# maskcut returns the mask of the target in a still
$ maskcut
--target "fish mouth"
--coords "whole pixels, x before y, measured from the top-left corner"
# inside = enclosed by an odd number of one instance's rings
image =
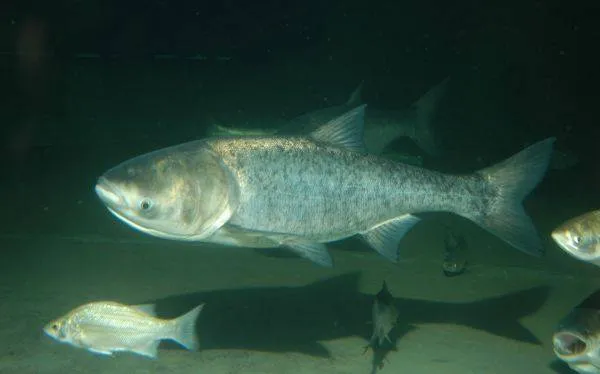
[[[556,355],[563,358],[567,357],[578,356],[584,354],[588,348],[587,343],[584,338],[572,332],[559,332],[554,334],[553,341],[554,351]]]
[[[99,178],[94,190],[102,202],[103,202],[110,213],[127,224],[141,231],[148,231],[145,227],[141,226],[129,219],[122,213],[126,207],[126,199],[118,192],[119,190],[116,185],[103,176]]]
[[[98,196],[104,204],[105,204],[110,208],[121,206],[124,200],[118,192],[117,194],[117,189],[115,185],[107,180],[105,177],[100,177],[97,182],[95,187],[95,191]]]

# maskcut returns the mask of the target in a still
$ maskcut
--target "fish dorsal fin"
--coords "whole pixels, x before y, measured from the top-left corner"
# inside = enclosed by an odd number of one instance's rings
[[[364,83],[362,80],[351,94],[345,105],[349,107],[354,107],[360,105],[362,102],[362,91]]]
[[[393,298],[389,290],[385,281],[383,281],[382,287],[380,291],[377,293],[376,298],[379,300],[389,303]]]
[[[137,305],[134,305],[131,307],[141,312],[149,315],[155,317],[156,315],[156,306],[153,304],[141,304]]]
[[[310,134],[310,137],[317,141],[334,145],[356,151],[364,151],[364,143],[363,139],[364,127],[364,120],[366,104],[353,109],[330,121]]]

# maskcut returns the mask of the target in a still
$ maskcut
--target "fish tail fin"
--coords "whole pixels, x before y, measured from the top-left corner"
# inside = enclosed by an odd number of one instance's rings
[[[463,215],[523,252],[538,256],[543,254],[543,247],[536,229],[532,221],[523,208],[522,201],[537,185],[542,179],[548,167],[555,138],[548,138],[534,144],[505,160],[493,166],[481,170],[476,173],[480,184],[483,178],[484,184],[483,188],[485,209]]]
[[[196,334],[196,321],[205,304],[201,304],[183,315],[171,321],[173,329],[171,334],[171,338],[189,350],[198,350],[199,344]]]
[[[346,103],[346,106],[350,107],[354,107],[359,106],[362,102],[362,91],[364,83],[363,79],[358,85],[351,94],[348,99]]]
[[[433,155],[438,153],[437,144],[433,127],[433,122],[439,103],[444,95],[450,78],[448,77],[431,89],[426,93],[415,103],[413,105],[416,111],[416,118],[414,131],[414,135],[411,137],[416,144],[422,149],[429,154]]]

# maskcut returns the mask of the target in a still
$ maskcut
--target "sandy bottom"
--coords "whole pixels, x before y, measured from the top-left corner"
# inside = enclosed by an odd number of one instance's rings
[[[599,284],[592,268],[568,258],[553,248],[545,259],[533,259],[510,248],[468,222],[449,216],[432,217],[419,225],[403,240],[405,261],[395,266],[352,239],[330,246],[336,265],[329,270],[277,250],[267,254],[245,249],[188,245],[149,238],[129,230],[111,217],[89,191],[78,197],[75,192],[51,199],[48,206],[38,205],[39,194],[26,202],[28,213],[15,214],[20,221],[5,222],[10,229],[0,238],[3,257],[0,267],[0,373],[279,373],[449,373],[569,373],[568,369],[554,361],[550,338],[557,321]],[[169,343],[162,344],[157,361],[124,352],[113,357],[103,357],[53,341],[41,333],[43,324],[79,305],[94,300],[112,300],[133,304],[155,302],[160,316],[174,317],[203,302],[207,304],[199,318],[197,330],[202,349],[191,353]],[[385,278],[395,298],[401,318],[395,335],[395,351],[362,353],[371,331],[368,323],[373,298]],[[442,221],[467,236],[471,252],[470,270],[459,277],[446,278],[441,273]]]

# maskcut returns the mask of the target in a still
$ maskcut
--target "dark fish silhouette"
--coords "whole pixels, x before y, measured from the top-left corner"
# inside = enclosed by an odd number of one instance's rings
[[[391,345],[393,343],[389,336],[390,332],[396,325],[398,321],[398,312],[395,306],[393,297],[389,291],[386,282],[384,281],[381,289],[377,294],[374,301],[372,309],[372,315],[373,333],[370,340],[370,346],[375,347],[381,347],[386,339]]]
[[[461,235],[460,235],[448,228],[446,234],[444,241],[445,248],[444,252],[443,265],[442,263],[443,272],[446,276],[451,277],[463,274],[467,267],[467,253],[468,249],[466,239]]]

